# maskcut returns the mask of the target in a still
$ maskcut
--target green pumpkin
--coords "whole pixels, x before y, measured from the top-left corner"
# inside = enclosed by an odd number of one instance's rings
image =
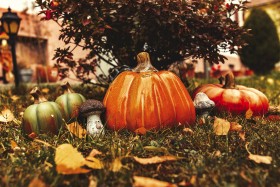
[[[24,133],[26,134],[30,134],[33,132],[37,134],[45,133],[49,133],[58,134],[59,130],[64,122],[60,107],[57,103],[49,101],[47,101],[41,93],[37,86],[29,93],[34,97],[34,104],[29,106],[24,112],[22,123],[22,128]]]
[[[61,86],[64,90],[64,94],[58,97],[55,101],[58,105],[59,104],[62,110],[63,115],[64,113],[65,121],[68,123],[75,121],[78,115],[78,109],[82,103],[86,100],[84,96],[78,93],[75,93],[68,82],[64,82]]]

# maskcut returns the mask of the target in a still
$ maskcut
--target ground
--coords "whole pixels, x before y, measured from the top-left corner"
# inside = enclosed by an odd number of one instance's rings
[[[242,131],[230,131],[225,135],[217,136],[213,129],[214,117],[208,118],[204,121],[198,119],[194,126],[188,127],[179,126],[172,129],[164,129],[157,132],[149,131],[144,135],[139,135],[126,131],[115,132],[107,129],[104,137],[93,138],[88,136],[84,138],[78,138],[68,131],[65,124],[58,135],[41,134],[36,139],[25,136],[21,129],[22,111],[33,102],[29,94],[30,86],[22,86],[18,89],[1,89],[1,110],[9,109],[15,117],[12,121],[0,123],[0,186],[103,186],[143,186],[142,181],[147,187],[150,177],[167,183],[160,183],[164,186],[208,186],[279,186],[280,142],[279,133],[280,135],[279,115],[259,117],[243,116],[232,116],[228,114],[215,114],[218,118],[242,125]],[[83,156],[79,159],[88,158],[93,149],[100,152],[91,156],[101,163],[100,169],[93,169],[89,165],[81,168],[89,170],[83,174],[64,175],[58,172],[56,156],[59,147],[64,144],[71,145],[78,149],[66,157],[72,158],[80,152]],[[271,105],[276,106],[280,105],[280,73],[274,72],[268,76],[254,76],[243,79],[237,79],[237,83],[258,89],[266,94],[269,99]],[[104,90],[91,87],[75,86],[75,91],[84,94],[85,98],[102,100]],[[49,100],[53,100],[61,93],[57,85],[39,85]],[[188,88],[190,93],[200,84],[207,82],[219,82],[215,80],[192,79]],[[259,164],[251,155],[261,160]],[[148,158],[141,162],[136,158]],[[159,156],[160,160],[154,160],[155,156]]]

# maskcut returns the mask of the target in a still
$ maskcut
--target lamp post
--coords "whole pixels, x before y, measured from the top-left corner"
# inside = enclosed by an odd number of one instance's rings
[[[4,12],[1,19],[0,19],[2,24],[3,30],[7,33],[9,37],[9,41],[11,46],[12,57],[13,63],[13,71],[15,79],[15,86],[18,87],[19,83],[19,77],[16,58],[16,53],[15,49],[16,39],[19,29],[21,18],[18,17],[17,13],[13,13],[10,8],[8,8],[8,12]]]

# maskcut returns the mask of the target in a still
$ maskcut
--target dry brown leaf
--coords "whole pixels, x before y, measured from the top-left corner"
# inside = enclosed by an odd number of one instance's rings
[[[92,169],[102,169],[104,167],[102,162],[98,159],[93,157],[86,157],[85,161],[86,160],[85,164],[87,164],[85,165]]]
[[[74,148],[71,144],[62,144],[56,148],[55,158],[56,168],[57,172],[63,174],[73,174],[86,173],[90,171],[90,170],[82,168],[80,168],[86,164],[86,160],[85,159],[81,153],[76,150],[78,149]]]
[[[74,122],[72,123],[67,125],[67,129],[73,134],[77,137],[80,138],[84,138],[86,135],[86,129],[85,129],[80,125],[76,122]]]
[[[250,108],[246,111],[245,116],[246,117],[244,118],[249,119],[253,116],[253,112]]]
[[[255,161],[256,163],[271,164],[272,160],[272,157],[270,156],[264,156],[252,154],[249,154],[248,158],[251,160]]]
[[[184,133],[192,135],[193,134],[194,134],[193,130],[189,128],[184,128],[183,131]]]
[[[152,164],[156,164],[168,161],[174,161],[178,159],[177,157],[173,156],[156,156],[148,158],[140,158],[135,156],[133,157],[135,161],[141,164],[145,165]]]
[[[0,122],[4,122],[5,123],[13,121],[15,119],[14,114],[10,111],[12,110],[6,109],[5,109],[1,111],[0,116]]]
[[[230,125],[230,131],[237,131],[238,132],[242,130],[242,127],[239,123],[235,122],[231,122]]]
[[[227,120],[220,118],[215,117],[214,123],[213,125],[214,133],[217,135],[227,135],[229,131],[230,127],[230,122],[227,121]]]
[[[174,184],[168,182],[162,181],[156,179],[144,177],[138,176],[134,176],[133,178],[134,180],[133,187],[175,187],[178,185]]]
[[[252,180],[246,176],[245,171],[241,171],[240,174],[241,177],[246,181],[251,184],[252,182]]]
[[[249,142],[247,142],[245,146],[246,149],[249,154],[248,158],[251,160],[255,161],[256,163],[271,164],[272,160],[272,157],[270,156],[265,156],[252,154],[248,149]]]
[[[33,178],[31,182],[29,183],[28,187],[47,187],[48,185],[43,182],[43,181],[36,177],[37,178]]]
[[[113,162],[112,161],[110,170],[114,172],[116,172],[120,171],[120,170],[123,166],[121,162],[121,158],[117,157],[119,158],[115,158]]]
[[[92,150],[88,156],[89,157],[96,157],[94,156],[99,155],[103,153],[101,152],[96,149],[92,149]]]
[[[34,132],[33,132],[29,134],[28,137],[34,140],[34,139],[38,137],[38,135]]]
[[[244,140],[245,142],[245,131],[241,131],[239,132],[239,136],[243,142]]]
[[[48,143],[42,140],[36,138],[32,141],[39,143],[40,143],[48,147],[50,147],[55,148],[55,147]]]
[[[152,151],[157,152],[167,153],[169,151],[167,149],[163,147],[149,146],[144,146],[144,148],[143,146],[144,150],[148,151]]]

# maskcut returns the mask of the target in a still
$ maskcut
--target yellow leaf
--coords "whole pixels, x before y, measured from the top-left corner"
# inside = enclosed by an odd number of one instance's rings
[[[230,125],[230,131],[235,131],[240,132],[242,129],[242,127],[239,123],[235,122],[231,122]]]
[[[81,153],[76,150],[78,149],[74,148],[71,144],[62,144],[56,148],[55,158],[56,168],[57,172],[63,174],[73,174],[86,173],[90,171],[90,170],[82,168],[80,168],[86,164],[86,160],[85,159]]]
[[[92,169],[101,169],[103,168],[103,164],[102,163],[99,159],[92,157],[86,157],[85,161],[86,160],[85,164],[87,164],[85,165]]]
[[[151,164],[155,164],[164,162],[169,161],[174,161],[178,159],[177,157],[173,156],[156,156],[148,158],[141,158],[134,156],[136,157],[133,157],[135,161],[141,164],[146,165]]]
[[[111,163],[111,167],[110,170],[114,172],[116,172],[120,171],[120,170],[123,166],[121,162],[121,158],[115,158],[115,160]]]
[[[138,176],[134,176],[133,178],[134,180],[133,187],[175,187],[178,185],[174,184],[168,182],[162,181],[156,179],[144,177]]]
[[[1,111],[0,118],[0,122],[4,122],[5,123],[13,121],[15,118],[13,113],[8,109],[5,109]]]
[[[249,119],[253,116],[253,112],[250,108],[246,111],[245,116],[246,117],[244,118]]]
[[[77,137],[80,138],[84,138],[86,134],[87,131],[80,125],[76,122],[74,122],[72,123],[67,125],[67,129],[73,134]]]
[[[213,128],[214,129],[214,133],[217,135],[227,135],[229,131],[230,127],[230,122],[227,121],[227,120],[220,118],[215,117]]]

